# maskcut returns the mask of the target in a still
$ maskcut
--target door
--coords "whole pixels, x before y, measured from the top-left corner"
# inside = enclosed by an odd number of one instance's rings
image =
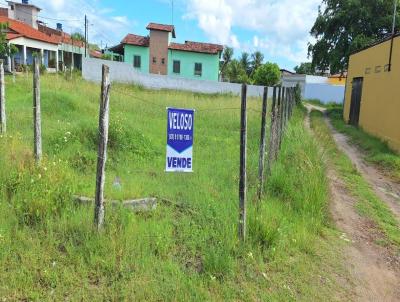
[[[358,126],[359,122],[360,110],[361,101],[363,84],[363,78],[361,77],[359,78],[355,78],[353,79],[352,88],[351,103],[350,107],[349,124],[356,126]]]

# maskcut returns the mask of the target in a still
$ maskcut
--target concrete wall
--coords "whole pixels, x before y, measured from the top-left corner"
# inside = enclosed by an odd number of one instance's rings
[[[400,110],[400,57],[399,53],[400,49],[400,36],[394,39],[392,63],[392,68],[390,72],[388,70],[389,56],[391,43],[390,40],[350,56],[344,110],[344,117],[345,121],[349,121],[353,79],[358,77],[363,78],[359,125],[366,131],[381,138],[389,143],[392,148],[400,151],[400,120],[399,116]]]
[[[168,74],[172,76],[176,76],[191,79],[199,79],[213,81],[218,81],[219,73],[219,54],[214,54],[216,55],[200,53],[174,50],[169,50],[169,59]],[[180,74],[173,74],[173,61],[175,60],[180,61]],[[195,75],[195,63],[202,63],[202,76]]]
[[[165,89],[182,90],[201,93],[231,93],[237,95],[241,94],[241,85],[239,84],[210,81],[200,80],[194,80],[167,76],[150,74],[144,74],[139,72],[134,69],[132,64],[121,62],[115,62],[90,58],[83,58],[82,74],[83,78],[90,81],[101,82],[101,73],[102,64],[107,64],[110,68],[110,76],[112,81],[123,83],[130,83],[142,85],[147,88],[156,89]],[[257,97],[261,97],[263,94],[264,87],[260,86],[248,85],[248,96]],[[272,97],[272,89],[269,89],[269,96]]]
[[[341,86],[329,84],[329,81],[327,77],[304,75],[286,75],[282,77],[282,85],[290,87],[295,87],[298,83],[301,87],[302,97],[305,99],[319,99],[321,102],[326,103],[332,102],[339,103],[343,103],[344,99],[345,86]]]
[[[306,83],[305,88],[304,99],[319,99],[323,103],[330,103],[330,102],[343,104],[344,100],[345,90],[345,86],[341,86],[328,84]]]

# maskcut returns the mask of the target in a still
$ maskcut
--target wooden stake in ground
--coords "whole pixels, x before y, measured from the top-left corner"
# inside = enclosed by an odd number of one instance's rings
[[[5,101],[6,103],[5,96],[5,87],[4,68],[4,61],[0,59],[0,134],[5,134],[6,132],[6,106]]]
[[[41,111],[40,88],[40,63],[38,57],[35,57],[34,60],[33,86],[33,104],[34,126],[34,153],[36,162],[39,163],[42,158],[42,148],[41,125]]]
[[[276,160],[278,156],[278,152],[280,147],[281,131],[282,131],[281,125],[281,121],[282,117],[281,112],[282,103],[281,100],[282,92],[282,88],[283,87],[279,86],[278,94],[277,113],[277,119],[276,117],[277,127],[276,143],[275,145],[276,149],[274,153],[275,153],[275,157],[274,160]]]
[[[263,194],[264,178],[265,157],[266,147],[266,123],[267,107],[268,91],[268,87],[264,87],[263,101],[262,106],[261,127],[260,149],[259,160],[259,180],[258,197],[260,201]]]
[[[99,138],[98,155],[97,166],[96,181],[95,204],[95,218],[94,223],[98,230],[100,230],[104,223],[104,217],[105,213],[104,204],[104,195],[105,173],[105,169],[107,153],[108,134],[109,122],[109,111],[110,89],[111,86],[109,74],[109,67],[103,64],[102,69],[102,81],[100,102],[99,125]]]
[[[272,163],[275,157],[274,153],[275,149],[276,131],[276,117],[277,113],[276,106],[276,99],[277,87],[273,87],[273,96],[272,103],[271,116],[270,137],[269,148],[266,172],[268,176],[269,175],[271,174],[271,169]]]
[[[247,85],[243,83],[242,87],[241,104],[241,119],[240,142],[240,170],[239,193],[239,229],[238,227],[239,235],[239,239],[244,242],[246,238],[246,200],[247,190],[246,167],[247,145]]]

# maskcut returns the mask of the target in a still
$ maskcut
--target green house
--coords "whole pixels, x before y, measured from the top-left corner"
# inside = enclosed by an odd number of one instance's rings
[[[122,56],[124,62],[131,64],[134,68],[143,73],[147,73],[174,76],[192,79],[197,79],[215,81],[219,81],[219,65],[223,46],[215,44],[187,41],[183,44],[172,42],[176,38],[174,26],[152,23],[147,26],[149,36],[142,36],[129,34],[122,40],[120,44],[109,49],[111,51]]]

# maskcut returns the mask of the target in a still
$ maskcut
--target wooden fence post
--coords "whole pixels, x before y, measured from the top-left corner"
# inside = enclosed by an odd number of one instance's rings
[[[12,74],[13,78],[13,84],[17,83],[16,82],[16,76],[15,65],[14,56],[12,56],[11,61]]]
[[[38,61],[38,57],[34,57],[34,62],[33,87],[33,100],[34,122],[34,152],[36,163],[40,163],[42,156],[42,147],[41,126],[41,102],[40,97],[41,99],[40,90],[40,62]]]
[[[6,132],[6,110],[5,87],[4,68],[4,61],[0,59],[0,134],[5,134]]]
[[[289,117],[289,99],[290,97],[289,92],[289,88],[286,88],[286,92],[285,107],[285,122],[286,128],[288,123]]]
[[[258,197],[260,201],[263,194],[264,178],[265,157],[266,147],[266,121],[267,109],[268,91],[268,87],[264,87],[263,101],[262,106],[261,128],[260,148],[259,161],[259,180]]]
[[[276,120],[276,133],[274,147],[275,145],[274,156],[274,161],[276,161],[278,156],[278,151],[280,143],[281,131],[281,126],[280,128],[281,122],[281,98],[282,88],[280,85],[278,89],[277,102],[277,106],[276,111],[277,109]]]
[[[279,128],[280,126],[279,137],[279,142],[278,146],[280,151],[281,147],[281,146],[284,129],[283,125],[284,121],[283,115],[284,111],[283,109],[284,105],[285,92],[285,88],[283,87],[281,87],[281,91],[280,108],[280,123]]]
[[[239,197],[239,229],[238,227],[239,234],[239,238],[243,243],[246,238],[246,208],[247,186],[246,168],[247,146],[247,85],[243,83],[242,87],[241,102],[241,113],[240,146],[240,166]]]
[[[98,153],[97,166],[96,181],[95,204],[95,210],[94,223],[98,230],[102,229],[104,222],[105,211],[104,204],[104,196],[105,174],[105,169],[107,154],[108,135],[109,121],[109,111],[110,89],[111,86],[109,74],[109,67],[103,64],[102,69],[102,79],[100,103],[99,122],[99,140]]]
[[[285,114],[286,110],[286,106],[287,94],[286,87],[283,87],[282,105],[282,129],[283,127],[282,135],[284,135],[286,128],[286,118]]]
[[[290,120],[292,116],[293,104],[293,88],[290,88],[290,100],[289,115]]]
[[[274,143],[275,145],[276,129],[276,99],[277,87],[274,87],[273,90],[272,106],[271,113],[270,137],[269,146],[269,151],[268,155],[266,172],[268,176],[269,175],[271,174],[271,169],[272,163],[274,159],[274,152],[275,148]]]

